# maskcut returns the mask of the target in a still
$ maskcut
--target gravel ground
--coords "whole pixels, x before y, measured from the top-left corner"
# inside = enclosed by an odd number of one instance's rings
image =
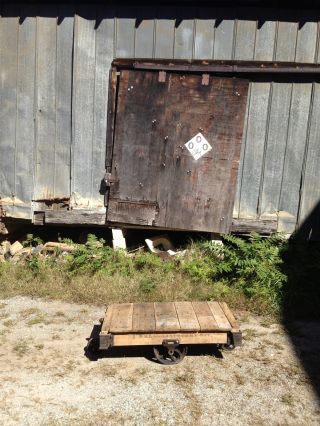
[[[0,301],[0,337],[2,341],[0,352],[0,372],[2,385],[0,389],[0,424],[11,425],[175,425],[320,425],[319,401],[314,392],[311,379],[306,375],[282,326],[270,323],[266,319],[238,314],[245,337],[244,346],[231,352],[222,352],[212,347],[194,347],[182,363],[175,366],[162,366],[152,361],[150,352],[146,349],[117,349],[94,361],[84,356],[84,347],[94,325],[104,312],[104,307],[70,304],[54,301],[18,297]],[[319,337],[320,323],[296,323],[295,327],[297,338],[309,340],[308,348],[310,359],[314,359],[319,348]],[[310,336],[315,339],[310,344]]]

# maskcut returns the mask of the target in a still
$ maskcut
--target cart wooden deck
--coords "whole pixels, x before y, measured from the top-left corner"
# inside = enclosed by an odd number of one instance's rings
[[[162,345],[169,341],[175,341],[178,345],[201,344],[222,344],[236,346],[241,345],[241,332],[234,316],[226,303],[213,301],[206,302],[181,302],[159,303],[134,303],[114,304],[108,305],[102,324],[100,335],[100,349],[106,349],[111,346],[156,345]]]

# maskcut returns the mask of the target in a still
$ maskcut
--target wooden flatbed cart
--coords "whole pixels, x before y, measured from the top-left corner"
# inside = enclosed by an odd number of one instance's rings
[[[201,344],[215,344],[230,349],[241,345],[242,337],[239,327],[232,313],[226,303],[222,302],[209,301],[207,302],[182,302],[160,303],[136,303],[112,304],[108,306],[102,322],[98,346],[100,350],[105,350],[111,347],[149,345],[153,346],[154,354],[157,360],[163,364],[178,364],[186,354],[188,345]]]

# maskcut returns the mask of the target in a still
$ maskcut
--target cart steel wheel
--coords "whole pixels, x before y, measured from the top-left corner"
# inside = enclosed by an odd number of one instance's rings
[[[187,346],[184,346],[180,345],[174,348],[169,348],[165,346],[154,346],[153,349],[155,357],[159,363],[166,365],[170,365],[177,364],[181,362],[185,356],[187,352]]]

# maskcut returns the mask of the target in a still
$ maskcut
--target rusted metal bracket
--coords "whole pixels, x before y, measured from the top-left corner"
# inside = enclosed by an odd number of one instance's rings
[[[162,83],[165,83],[166,81],[166,71],[159,71],[158,81]]]
[[[106,350],[113,345],[113,336],[110,334],[106,334],[108,335],[100,335],[99,338],[99,349],[102,350]]]
[[[178,339],[164,339],[162,343],[162,345],[168,349],[168,350],[172,350],[178,347],[180,343]]]
[[[210,77],[209,74],[205,73],[207,74],[202,74],[202,80],[201,84],[205,86],[208,86],[209,85],[209,81]]]
[[[237,347],[242,346],[242,333],[240,332],[230,332],[228,336],[228,344],[234,346],[232,347]]]

